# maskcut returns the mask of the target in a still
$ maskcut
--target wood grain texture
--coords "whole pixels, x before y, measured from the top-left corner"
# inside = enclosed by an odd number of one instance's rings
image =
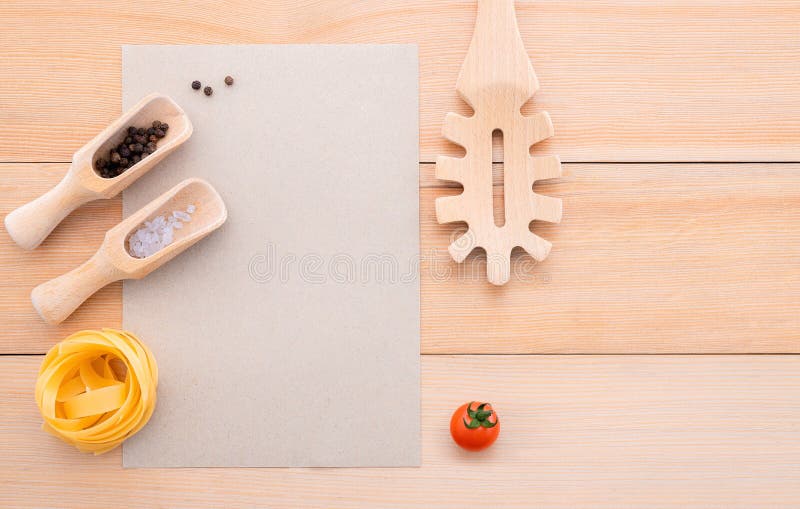
[[[421,193],[422,262],[422,345],[425,353],[704,353],[800,352],[800,273],[797,259],[800,254],[800,181],[800,165],[597,165],[565,165],[565,177],[534,186],[538,193],[563,199],[565,215],[559,225],[533,222],[533,230],[555,245],[548,259],[534,266],[532,259],[518,252],[512,260],[511,281],[500,289],[484,282],[485,257],[471,256],[461,266],[451,262],[444,247],[465,230],[436,224],[433,203],[434,197],[459,193],[457,189],[424,188]],[[495,206],[502,207],[502,197],[497,186]],[[428,164],[421,171],[433,172]]]
[[[533,229],[556,246],[548,259],[537,266],[526,254],[514,253],[511,280],[504,288],[494,287],[485,280],[485,259],[474,254],[462,264],[453,263],[446,249],[460,226],[436,224],[433,199],[459,192],[455,187],[438,187],[433,165],[420,165],[422,334],[422,353],[767,353],[800,352],[800,274],[797,261],[800,257],[800,164],[696,165],[636,165],[568,164],[563,178],[535,185],[538,192],[563,199],[566,213],[560,226],[534,223]],[[119,286],[111,285],[94,296],[59,328],[47,327],[34,312],[27,295],[35,285],[69,270],[88,258],[101,242],[104,231],[116,224],[121,216],[119,200],[89,204],[68,218],[40,248],[30,253],[18,249],[4,232],[0,232],[0,323],[6,325],[0,339],[0,353],[42,353],[69,332],[86,327],[119,326],[121,310]],[[68,165],[0,164],[0,215],[55,184]]]
[[[119,450],[98,458],[82,455],[41,432],[32,392],[40,357],[0,356],[0,507],[464,507],[479,499],[503,507],[796,507],[800,496],[800,365],[798,356],[424,356],[422,360],[423,467],[419,469],[245,469],[121,470]],[[534,230],[557,246],[546,261],[532,269],[530,259],[515,252],[511,283],[500,289],[486,283],[480,255],[455,266],[445,251],[455,228],[434,222],[433,199],[459,192],[435,182],[432,165],[421,165],[422,303],[422,351],[428,353],[536,353],[799,352],[800,165],[571,165],[560,180],[536,186],[537,191],[564,199],[566,213],[560,226],[534,224]],[[556,136],[536,146],[536,155],[559,154],[564,161],[800,161],[800,4],[792,0],[666,0],[604,0],[598,1],[542,0],[516,2],[520,31],[542,87],[523,113],[551,112]],[[0,3],[0,161],[68,161],[76,150],[120,114],[121,44],[328,43],[417,43],[420,51],[420,159],[464,153],[440,135],[445,112],[471,113],[453,89],[475,22],[476,4],[470,0],[278,0],[266,2],[191,0],[91,0],[70,4],[56,0],[6,0]],[[46,326],[35,314],[28,297],[31,288],[87,259],[121,217],[120,199],[82,206],[32,254],[18,249],[0,227],[0,353],[42,353],[73,330],[121,324],[121,292],[118,283],[101,290],[59,327]],[[501,412],[504,429],[496,446],[477,456],[453,447],[445,426],[452,408],[474,398],[491,400]],[[0,164],[0,216],[51,188],[67,170],[64,164]],[[502,182],[497,164],[494,183]]]
[[[518,30],[513,0],[479,0],[478,14],[471,43],[456,85],[459,95],[475,111],[471,118],[448,112],[443,125],[443,136],[466,149],[465,157],[438,156],[436,163],[436,177],[443,180],[458,182],[464,189],[458,196],[446,196],[435,199],[438,223],[467,222],[468,230],[449,245],[448,250],[453,259],[460,263],[476,248],[482,248],[486,255],[487,280],[496,285],[504,285],[510,279],[512,250],[519,246],[537,261],[544,261],[553,245],[530,231],[529,226],[534,219],[558,224],[562,216],[562,203],[560,199],[533,193],[533,182],[562,176],[561,164],[557,156],[531,157],[531,146],[553,136],[553,124],[546,111],[528,117],[520,114],[522,107],[540,87]],[[494,208],[493,171],[492,167],[494,143],[497,138],[502,139],[504,176],[502,189],[504,208]]]
[[[0,227],[0,321],[7,333],[0,335],[0,353],[43,353],[57,341],[74,331],[89,328],[121,326],[121,283],[111,284],[94,295],[65,322],[58,326],[47,325],[37,314],[31,303],[30,292],[37,285],[71,270],[91,256],[102,242],[105,232],[121,221],[121,198],[90,202],[68,216],[35,251],[25,251],[16,245],[4,229]],[[1,164],[0,169],[0,215],[4,216],[17,207],[41,195],[61,180],[68,168],[67,164],[25,164],[19,165]]]
[[[86,143],[72,156],[70,169],[59,184],[47,193],[13,211],[4,218],[5,230],[19,246],[29,250],[36,248],[63,219],[67,215],[82,205],[97,199],[113,197],[117,195],[156,165],[190,137],[193,127],[187,116],[171,98],[157,94],[150,94]],[[127,135],[126,131],[131,125],[148,127],[154,119],[167,122],[171,127],[159,141],[158,150],[113,178],[103,178],[96,166],[96,162],[102,159],[108,159],[110,151],[118,146]]]
[[[557,153],[566,161],[800,161],[800,36],[800,4],[792,0],[767,0],[757,3],[741,0],[607,0],[603,1],[541,0],[517,2],[517,15],[522,38],[539,77],[542,89],[523,111],[549,110],[556,128],[556,136],[536,148],[539,153]],[[427,0],[280,0],[264,2],[193,0],[146,0],[134,3],[117,0],[89,0],[76,4],[53,0],[4,0],[0,8],[0,161],[68,161],[74,151],[120,114],[121,44],[326,43],[417,43],[420,51],[420,82],[421,162],[433,162],[438,154],[458,154],[461,150],[440,136],[445,112],[470,113],[453,88],[470,39],[476,12],[475,1]],[[187,87],[192,79],[219,80],[223,77],[186,76]]]
[[[484,499],[490,507],[607,508],[632,507],[668,508],[719,507],[731,508],[796,507],[800,494],[800,441],[796,440],[800,424],[800,359],[796,356],[424,356],[422,364],[422,467],[385,469],[122,469],[119,449],[98,458],[81,454],[38,429],[41,421],[32,393],[40,357],[2,357],[0,365],[0,506],[81,508],[230,507],[302,508],[307,507],[462,508]],[[496,445],[481,453],[464,453],[452,443],[447,429],[450,413],[460,403],[476,398],[491,401],[499,412],[503,427]]]
[[[35,287],[31,293],[31,300],[40,317],[52,325],[60,324],[90,297],[109,284],[126,279],[141,279],[171,260],[219,228],[227,220],[227,209],[218,192],[206,181],[195,177],[184,180],[132,213],[106,232],[102,243],[89,259],[70,271]],[[180,228],[176,228],[170,243],[148,256],[141,258],[132,256],[133,252],[128,239],[141,225],[158,217],[170,217],[176,211],[188,211],[189,205],[196,209]]]

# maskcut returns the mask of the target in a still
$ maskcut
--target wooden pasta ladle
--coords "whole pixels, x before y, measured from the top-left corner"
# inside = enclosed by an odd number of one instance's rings
[[[108,231],[98,251],[85,263],[68,273],[33,288],[31,295],[33,305],[42,318],[50,324],[57,324],[63,321],[89,297],[101,288],[112,282],[124,279],[140,279],[164,264],[221,226],[227,218],[227,210],[217,191],[208,183],[199,179],[187,179],[162,195]],[[191,215],[191,220],[184,223],[182,228],[174,230],[174,241],[146,258],[134,258],[129,252],[128,239],[145,222],[163,215],[170,215],[176,210],[185,211],[190,204],[196,208]]]
[[[113,197],[146,173],[191,136],[193,128],[188,116],[171,98],[158,94],[151,94],[143,99],[132,108],[116,120],[73,155],[71,166],[61,182],[45,194],[9,213],[5,219],[5,227],[11,237],[20,247],[30,250],[36,248],[67,215],[80,206],[90,201]],[[102,178],[95,169],[96,160],[108,157],[109,152],[123,140],[128,126],[150,126],[155,119],[170,124],[166,135],[158,141],[157,148],[153,153],[114,178]]]
[[[550,254],[551,243],[532,232],[530,226],[534,220],[559,223],[563,214],[561,199],[534,193],[533,186],[536,181],[561,177],[561,163],[556,155],[536,157],[529,155],[531,146],[553,135],[553,125],[546,111],[525,117],[520,109],[536,91],[539,85],[517,26],[513,0],[479,0],[477,17],[473,37],[456,85],[459,94],[475,112],[470,118],[448,112],[443,125],[443,136],[466,149],[464,158],[438,156],[436,163],[436,178],[461,183],[464,189],[460,195],[440,197],[435,202],[438,223],[467,222],[470,229],[448,247],[453,260],[460,263],[476,248],[484,248],[487,256],[487,278],[492,284],[503,285],[510,280],[512,249],[520,246],[538,261],[542,261]],[[494,200],[492,170],[492,135],[498,130],[503,134],[504,170],[503,187],[504,207],[503,222],[494,217]]]

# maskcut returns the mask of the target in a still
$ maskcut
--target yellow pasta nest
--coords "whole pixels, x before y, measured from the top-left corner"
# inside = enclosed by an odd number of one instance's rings
[[[92,452],[96,455],[104,453],[116,447],[143,427],[152,415],[155,406],[158,372],[155,360],[149,349],[134,335],[128,332],[111,329],[87,330],[74,333],[52,348],[45,357],[40,368],[35,390],[36,401],[44,419],[43,429],[84,452]]]

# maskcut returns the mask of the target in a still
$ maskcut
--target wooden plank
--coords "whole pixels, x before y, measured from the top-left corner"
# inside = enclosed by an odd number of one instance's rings
[[[106,231],[121,220],[121,198],[110,200],[93,202],[82,207],[66,218],[43,243],[40,247],[32,251],[22,250],[13,242],[4,228],[0,226],[0,322],[8,333],[0,335],[0,353],[43,353],[57,341],[70,333],[82,329],[121,325],[121,282],[109,285],[93,296],[66,321],[58,326],[47,325],[37,314],[30,301],[30,292],[36,285],[67,272],[89,258],[98,248]],[[44,193],[61,179],[67,170],[67,164],[1,164],[0,169],[0,213],[3,217],[12,210]]]
[[[422,348],[425,353],[709,353],[800,352],[800,229],[800,165],[597,165],[565,165],[566,177],[534,186],[542,194],[563,199],[564,217],[559,225],[535,222],[533,230],[554,244],[549,258],[538,264],[520,252],[512,261],[512,280],[500,289],[485,281],[485,257],[472,256],[460,266],[450,260],[445,247],[467,228],[435,224],[434,198],[459,192],[455,189],[426,188],[421,191],[422,265]],[[501,187],[495,187],[497,208],[502,205]],[[432,174],[434,165],[424,165],[422,171]]]
[[[766,0],[758,3],[742,0],[609,0],[601,2],[576,2],[569,0],[517,2],[520,31],[543,88],[524,111],[547,110],[552,116],[557,136],[537,147],[538,152],[559,154],[564,161],[800,161],[800,77],[800,4],[792,0]],[[415,0],[348,1],[282,0],[258,3],[236,0],[220,8],[216,2],[91,0],[72,6],[58,0],[5,0],[0,5],[0,161],[68,161],[72,153],[120,113],[121,44],[310,43],[418,43],[420,50],[420,79],[421,161],[432,162],[437,154],[458,154],[460,149],[439,136],[445,112],[469,113],[454,91],[456,77],[468,45],[475,17],[475,1]],[[186,76],[187,85],[194,79],[222,79],[213,77]]]
[[[40,357],[0,357],[0,505],[7,507],[263,507],[278,508],[329,507],[421,507],[464,508],[481,499],[490,507],[612,508],[625,507],[724,507],[728,508],[795,507],[800,496],[800,442],[796,439],[800,423],[800,357],[794,356],[422,356],[422,468],[379,469],[121,469],[120,450],[98,457],[83,455],[39,430],[40,418],[31,394]],[[490,400],[500,412],[503,428],[496,445],[480,454],[462,452],[449,440],[449,414],[458,404],[475,398]]]
[[[475,254],[458,266],[445,251],[458,226],[435,224],[434,197],[457,193],[457,189],[436,187],[433,165],[420,165],[422,260],[422,352],[427,353],[765,353],[800,352],[800,265],[800,165],[599,165],[569,164],[562,179],[535,185],[540,193],[564,199],[564,219],[560,225],[535,224],[534,229],[554,244],[552,255],[537,267],[529,257],[516,252],[512,266],[512,282],[500,289],[486,283],[484,261]],[[86,327],[119,326],[121,290],[115,284],[95,295],[58,329],[44,325],[31,306],[27,295],[36,284],[70,269],[90,256],[99,244],[104,231],[118,222],[121,213],[119,199],[79,209],[37,251],[25,252],[13,245],[5,232],[0,232],[0,322],[6,327],[0,338],[0,353],[42,353],[69,332]],[[54,185],[67,165],[0,164],[0,216]],[[496,205],[503,203],[498,186]]]

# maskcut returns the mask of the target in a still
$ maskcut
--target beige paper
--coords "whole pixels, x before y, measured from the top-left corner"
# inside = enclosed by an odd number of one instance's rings
[[[124,467],[259,466],[411,466],[419,464],[418,79],[416,46],[404,45],[274,45],[265,46],[127,46],[123,48],[123,109],[154,90],[171,96],[186,110],[194,125],[193,138],[124,193],[125,216],[188,176],[207,179],[221,194],[228,208],[228,222],[218,231],[143,280],[124,283],[124,324],[152,348],[160,369],[157,410],[149,424],[124,445]],[[212,98],[190,88],[193,79],[215,88]],[[231,88],[222,83],[226,74],[236,78]]]

